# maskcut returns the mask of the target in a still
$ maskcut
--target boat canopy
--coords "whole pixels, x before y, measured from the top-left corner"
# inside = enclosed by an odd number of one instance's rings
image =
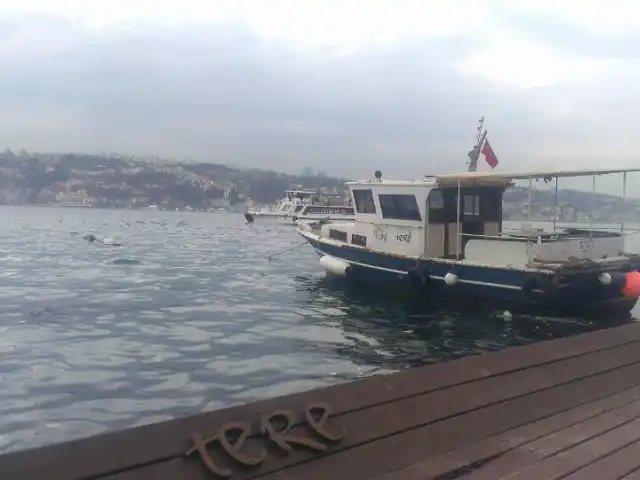
[[[488,172],[464,172],[453,174],[448,174],[428,176],[440,185],[457,185],[459,182],[461,185],[498,184],[509,184],[514,180],[531,179],[569,177],[584,177],[611,174],[622,174],[630,172],[640,172],[640,168],[629,168],[625,169],[563,170],[558,170],[504,173]]]

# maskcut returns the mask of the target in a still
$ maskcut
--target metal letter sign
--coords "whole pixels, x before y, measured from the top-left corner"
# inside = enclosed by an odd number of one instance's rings
[[[251,456],[242,452],[242,448],[247,440],[251,437],[264,437],[285,452],[290,454],[293,450],[293,444],[320,452],[327,449],[327,444],[313,438],[300,435],[295,435],[289,432],[298,423],[303,423],[319,437],[326,442],[335,443],[340,441],[344,438],[345,432],[334,433],[327,430],[325,426],[330,416],[331,408],[328,404],[316,402],[308,405],[300,422],[296,422],[296,415],[290,410],[279,410],[266,415],[262,415],[259,430],[252,435],[251,424],[244,422],[232,422],[224,424],[220,427],[216,435],[205,440],[199,432],[191,435],[193,446],[184,455],[189,456],[197,452],[206,469],[219,477],[228,478],[234,473],[231,469],[221,467],[214,462],[207,450],[207,445],[214,442],[218,442],[226,454],[238,463],[248,467],[260,465],[268,456],[264,449],[258,454]],[[280,429],[276,424],[284,424]]]

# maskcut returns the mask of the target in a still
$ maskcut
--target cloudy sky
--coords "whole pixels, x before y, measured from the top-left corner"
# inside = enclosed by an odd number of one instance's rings
[[[368,177],[376,167],[395,177],[464,169],[467,152],[474,142],[477,119],[483,115],[502,170],[623,166],[639,166],[636,135],[640,97],[640,6],[630,1],[593,2],[530,0],[441,1],[421,0],[239,0],[229,1],[171,0],[21,0],[0,5],[0,145],[39,151],[110,151],[167,156],[294,171],[310,166],[350,177]]]

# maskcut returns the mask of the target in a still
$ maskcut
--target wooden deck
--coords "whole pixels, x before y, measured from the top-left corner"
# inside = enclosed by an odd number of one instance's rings
[[[191,480],[216,478],[282,480],[305,479],[313,480],[486,479],[561,479],[599,480],[640,478],[640,323],[503,351],[344,384],[70,442],[0,456],[0,476],[1,480],[70,479],[150,480]]]

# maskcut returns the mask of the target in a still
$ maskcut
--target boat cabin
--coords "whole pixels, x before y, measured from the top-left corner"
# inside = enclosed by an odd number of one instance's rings
[[[510,179],[499,178],[489,182],[477,181],[477,175],[461,175],[441,176],[436,179],[436,187],[430,190],[427,199],[427,216],[426,220],[427,238],[426,252],[427,257],[450,258],[464,257],[466,243],[475,237],[497,237],[502,231],[502,208],[504,191],[512,184]]]
[[[301,200],[303,200],[312,196],[316,194],[316,192],[314,191],[298,190],[286,190],[285,192],[285,196],[288,200],[292,200],[295,198]]]
[[[431,177],[416,181],[399,181],[385,180],[352,182],[348,184],[355,208],[355,222],[345,232],[335,224],[327,234],[337,240],[346,239],[351,235],[351,243],[393,253],[400,251],[408,255],[445,258],[461,257],[465,244],[471,237],[458,235],[458,229],[466,235],[496,236],[502,229],[502,199],[504,191],[511,183],[508,178],[484,182],[478,174]]]
[[[290,214],[298,212],[302,209],[305,203],[310,203],[310,197],[316,193],[314,191],[296,190],[286,190],[283,199],[278,201],[269,208],[270,211],[285,214]]]

